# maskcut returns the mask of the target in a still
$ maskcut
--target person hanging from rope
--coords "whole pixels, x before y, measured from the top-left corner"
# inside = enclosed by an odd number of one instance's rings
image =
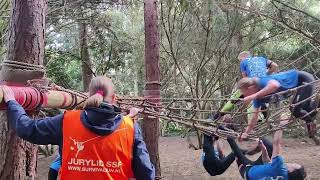
[[[60,153],[58,153],[58,155],[56,159],[52,162],[49,168],[48,175],[48,180],[57,180],[60,168],[61,168],[61,164],[62,160],[60,159],[62,159]],[[137,116],[137,115],[141,110],[137,108],[133,108],[135,107],[131,108],[130,109],[128,116],[134,120],[136,120]]]
[[[315,108],[315,103],[312,102],[310,96],[311,98],[313,91],[313,85],[309,83],[315,82],[314,76],[309,73],[302,71],[292,70],[283,72],[264,77],[256,78],[243,78],[239,81],[237,85],[239,90],[244,96],[243,103],[249,103],[253,101],[254,110],[251,118],[246,129],[242,134],[240,139],[245,139],[252,130],[257,123],[259,111],[260,111],[262,106],[270,100],[270,98],[264,98],[264,97],[273,93],[287,90],[298,87],[296,95],[294,99],[293,104],[298,104],[290,108],[293,115],[297,118],[302,118],[306,122],[307,126],[307,130],[310,138],[315,137],[316,131],[316,124],[312,122],[315,115],[316,115]]]
[[[234,161],[235,159],[234,153],[231,153],[226,156],[224,154],[221,147],[221,141],[216,137],[209,136],[205,134],[204,133],[203,144],[203,152],[201,158],[202,163],[206,171],[212,176],[220,175],[224,173]],[[217,148],[215,149],[214,144]]]
[[[243,51],[238,55],[238,59],[240,62],[240,70],[242,77],[242,78],[247,77],[263,77],[268,75],[274,73],[278,72],[278,64],[261,56],[252,56],[250,52],[248,51]],[[217,119],[222,116],[231,111],[234,107],[234,102],[230,101],[228,101],[223,107],[220,112],[215,114],[214,119]],[[244,97],[243,96],[239,90],[238,90],[232,94],[231,99],[238,99],[242,97]],[[263,112],[265,119],[267,115],[266,112]],[[261,108],[265,110],[266,107]]]
[[[274,134],[273,139],[272,152],[272,156],[270,156],[270,148],[266,147],[265,141],[259,141],[259,145],[262,152],[261,158],[262,156],[263,164],[258,164],[262,162],[253,163],[248,160],[239,148],[234,139],[230,137],[226,138],[229,144],[236,157],[239,170],[240,174],[244,179],[251,180],[271,179],[294,180],[303,180],[306,176],[306,172],[303,166],[299,164],[293,163],[284,163],[284,159],[281,155],[282,130],[277,130]],[[285,122],[283,120],[280,124],[285,125],[281,123]]]
[[[203,152],[201,158],[202,164],[207,172],[212,176],[220,175],[222,174],[228,169],[235,159],[235,156],[233,152],[232,152],[226,156],[225,156],[223,151],[222,149],[221,140],[219,140],[219,136],[214,135],[210,136],[206,134],[204,134],[203,145]],[[239,149],[244,153],[250,155],[252,155],[259,152],[260,148],[259,150],[258,146],[248,149],[249,150],[245,150]],[[265,138],[262,138],[262,140],[266,145],[267,149],[270,154],[272,153],[272,143]],[[254,165],[259,164],[263,164],[262,157],[261,155],[255,162],[248,160],[249,163]],[[223,122],[229,122],[231,119],[231,115],[227,114],[222,118],[224,118]],[[219,126],[218,128],[223,130],[225,126]],[[215,147],[216,144],[216,149]]]
[[[202,163],[206,171],[212,176],[220,175],[224,173],[229,167],[233,162],[235,159],[234,153],[230,153],[229,155],[225,156],[223,151],[221,142],[222,143],[218,136],[214,135],[210,136],[206,134],[204,134],[203,141],[203,152],[201,158]],[[218,127],[221,129],[222,128],[223,130],[223,126]],[[225,118],[229,117],[228,116],[227,114],[224,118]],[[215,147],[216,144],[216,149]]]
[[[51,144],[60,146],[59,151],[62,157],[62,165],[60,171],[60,179],[127,179],[133,178],[151,180],[155,179],[155,170],[152,164],[138,124],[134,122],[129,116],[123,116],[119,114],[121,110],[113,105],[115,101],[114,87],[112,82],[108,77],[99,76],[93,78],[89,86],[90,96],[85,102],[84,109],[82,110],[67,111],[63,114],[38,120],[34,120],[27,116],[26,112],[17,102],[11,89],[6,86],[2,86],[5,101],[8,107],[8,113],[9,125],[14,128],[18,136],[25,140],[35,144]]]

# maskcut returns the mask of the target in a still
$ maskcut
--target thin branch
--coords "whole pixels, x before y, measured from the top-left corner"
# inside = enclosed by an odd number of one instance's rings
[[[283,30],[282,32],[275,34],[274,34],[271,36],[263,38],[257,41],[250,46],[249,49],[251,49],[260,44],[268,40],[270,40],[270,39],[275,37],[284,33]]]
[[[175,64],[177,67],[177,68],[181,74],[181,75],[190,88],[190,89],[193,95],[193,88],[191,84],[187,79],[183,73],[182,69],[181,68],[178,63],[173,51],[172,39],[170,38],[169,33],[166,27],[165,22],[163,17],[162,15],[161,18],[161,22],[163,26],[164,31],[168,41],[170,49],[170,51],[172,58],[173,59]],[[162,2],[160,2],[161,4],[161,12],[163,16],[163,14],[163,6]]]
[[[320,22],[320,19],[319,19],[312,15],[306,12],[291,6],[282,2],[278,0],[271,0],[277,2],[285,6],[286,7],[287,7],[298,12],[302,13],[307,16],[310,17],[315,20],[319,22]]]
[[[240,10],[248,12],[253,14],[256,15],[262,16],[272,20],[285,28],[291,30],[297,34],[310,40],[315,42],[320,45],[320,41],[313,37],[307,34],[301,30],[293,27],[283,21],[283,19],[279,19],[275,17],[267,15],[267,14],[262,13],[259,11],[254,10],[250,10],[250,9],[238,6],[234,6],[233,4],[221,4],[224,6],[235,8]]]

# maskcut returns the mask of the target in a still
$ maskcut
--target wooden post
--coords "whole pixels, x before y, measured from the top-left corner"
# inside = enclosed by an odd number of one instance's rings
[[[157,0],[144,0],[144,12],[145,34],[145,74],[146,82],[144,94],[146,98],[159,98],[151,100],[154,103],[160,103],[160,81],[159,58],[159,36],[158,25]],[[150,156],[151,160],[154,165],[156,169],[156,176],[159,177],[161,176],[161,172],[160,165],[158,145],[159,135],[159,118],[152,118],[145,116],[142,125],[144,137]]]
[[[80,23],[79,24],[79,36],[80,48],[80,52],[82,64],[82,71],[83,89],[86,92],[90,91],[89,90],[89,85],[93,77],[92,68],[92,64],[90,58],[88,46],[87,33],[87,27],[86,23],[82,22]]]

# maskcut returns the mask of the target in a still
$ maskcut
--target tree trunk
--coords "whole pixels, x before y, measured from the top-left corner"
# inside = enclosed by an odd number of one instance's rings
[[[159,58],[159,40],[158,23],[157,4],[157,0],[144,0],[144,11],[145,33],[145,74],[146,80],[145,93],[144,91],[145,96],[153,98],[160,98],[160,81]],[[155,118],[145,117],[142,125],[144,137],[150,156],[151,160],[154,165],[156,169],[156,176],[159,177],[161,176],[161,172],[160,165],[158,145],[159,135],[159,119]],[[153,103],[158,103],[161,101],[158,99],[152,99]]]
[[[79,33],[80,49],[82,64],[82,73],[83,87],[85,92],[87,92],[89,89],[89,85],[93,77],[92,70],[92,64],[90,60],[88,47],[87,38],[87,25],[84,23],[79,23]]]
[[[37,78],[43,78],[44,74],[43,68],[44,46],[45,18],[46,4],[45,0],[12,0],[11,8],[10,27],[9,27],[7,60],[12,61],[32,64],[32,67],[14,66],[3,65],[1,70],[0,77],[1,82],[2,81],[23,83],[25,84],[27,80]],[[0,115],[0,178],[2,180],[34,179],[36,172],[37,146],[33,145],[22,140],[15,135],[13,130],[9,126],[6,113],[2,111]]]

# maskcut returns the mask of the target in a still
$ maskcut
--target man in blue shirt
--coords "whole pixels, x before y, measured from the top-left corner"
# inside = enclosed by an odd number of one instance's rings
[[[248,51],[243,51],[245,52],[241,52],[238,56],[238,58],[240,62],[240,70],[243,78],[246,77],[251,77],[249,78],[258,77],[264,77],[270,74],[278,72],[278,66],[276,63],[261,56],[252,56],[250,52]],[[267,117],[267,113],[266,111],[262,111],[262,113],[265,118]],[[261,105],[261,110],[265,110],[266,106],[264,104],[262,107]]]
[[[238,56],[238,58],[240,62],[240,70],[242,74],[242,77],[263,77],[268,75],[266,74],[269,74],[274,73],[278,71],[278,65],[274,62],[265,58],[266,57],[258,56],[252,56],[249,51],[243,51],[245,52],[241,52]]]
[[[274,62],[263,57],[259,56],[252,56],[250,52],[248,51],[242,51],[238,56],[238,58],[240,62],[240,70],[243,78],[246,77],[263,77],[267,75],[268,74],[274,73],[278,71],[278,65]],[[234,102],[230,101],[228,101],[222,108],[220,112],[215,114],[214,119],[214,120],[217,119],[233,109],[235,105],[234,106]],[[242,95],[238,90],[230,97],[233,99],[237,99],[242,97]],[[266,112],[262,112],[265,118],[267,116]],[[267,107],[262,107],[263,110]]]
[[[262,152],[262,156],[263,164],[255,165],[251,164],[247,158],[243,154],[237,145],[234,139],[230,138],[227,139],[230,145],[232,150],[237,158],[237,162],[239,169],[239,171],[242,177],[248,180],[268,180],[272,179],[291,180],[302,180],[306,177],[306,173],[303,166],[295,163],[284,163],[283,157],[280,155],[282,136],[282,130],[279,130],[274,133],[273,142],[273,146],[272,155],[271,159],[266,147],[262,141],[259,141],[259,145]],[[281,125],[288,123],[282,121]]]
[[[313,119],[316,114],[315,109],[315,105],[310,98],[313,92],[313,87],[311,83],[315,81],[314,77],[310,74],[306,72],[302,71],[292,70],[287,71],[279,73],[268,76],[257,78],[245,78],[241,79],[238,83],[238,87],[241,92],[245,98],[243,99],[244,103],[248,103],[253,100],[254,111],[251,119],[245,131],[242,135],[241,139],[245,139],[248,133],[252,131],[257,122],[258,118],[258,114],[261,108],[268,100],[264,98],[264,97],[273,93],[283,91],[300,86],[303,86],[297,89],[297,93],[293,102],[293,103],[297,105],[290,109],[293,115],[297,118],[302,118],[307,124],[308,133],[310,138],[314,138],[316,131],[315,123],[312,123]]]

